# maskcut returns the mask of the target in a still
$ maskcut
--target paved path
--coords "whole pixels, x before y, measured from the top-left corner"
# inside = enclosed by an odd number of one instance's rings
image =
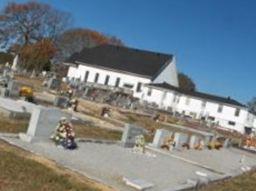
[[[29,144],[22,141],[14,137],[4,137],[5,140],[25,149],[36,153],[53,160],[62,165],[71,169],[76,170],[91,178],[95,179],[112,186],[122,191],[131,191],[132,189],[126,186],[122,181],[122,177],[143,179],[156,185],[149,191],[162,191],[185,183],[187,179],[197,178],[196,171],[207,173],[210,179],[214,180],[222,177],[223,176],[200,167],[169,156],[167,155],[155,153],[149,153],[145,155],[133,153],[130,149],[125,149],[117,145],[111,145],[92,143],[79,143],[79,149],[74,151],[68,151],[60,148],[56,148],[55,145],[48,141]],[[204,163],[204,165],[210,166],[228,174],[238,171],[241,165],[239,162],[240,156],[244,154],[245,152],[234,149],[224,150],[220,151],[214,151],[204,152],[194,151],[174,152],[175,155]],[[249,154],[251,155],[246,156],[245,164],[251,166],[256,165],[256,155]],[[0,138],[4,136],[0,134]]]

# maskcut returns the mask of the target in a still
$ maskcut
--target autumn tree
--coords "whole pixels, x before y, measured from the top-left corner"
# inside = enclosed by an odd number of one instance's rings
[[[179,88],[180,87],[182,89],[190,91],[194,91],[196,90],[196,86],[192,79],[190,77],[183,73],[178,73]]]
[[[20,51],[20,59],[22,62],[22,67],[28,71],[30,71],[34,70],[38,72],[39,72],[43,70],[50,70],[50,61],[54,56],[56,52],[56,49],[54,43],[49,39],[43,39],[33,44],[28,44],[23,46]]]
[[[66,31],[58,38],[57,45],[57,46],[59,50],[58,60],[62,60],[71,56],[74,52],[79,52],[85,47],[89,48],[92,47],[102,44],[109,44],[123,46],[124,44],[121,40],[113,36],[106,35],[99,32],[88,29],[81,28],[77,28],[75,29],[71,29]]]
[[[4,52],[0,52],[0,65],[3,64],[8,63],[6,62],[11,63],[13,60],[13,55],[9,53]]]

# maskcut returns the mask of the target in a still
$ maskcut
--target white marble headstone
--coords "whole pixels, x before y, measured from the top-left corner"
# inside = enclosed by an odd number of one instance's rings
[[[155,134],[154,136],[153,143],[152,142],[151,146],[158,148],[162,147],[160,146],[163,145],[165,137],[173,135],[171,134],[173,133],[165,129],[158,129]]]

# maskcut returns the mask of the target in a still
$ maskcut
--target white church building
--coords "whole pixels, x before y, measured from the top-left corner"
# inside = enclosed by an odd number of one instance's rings
[[[143,84],[152,83],[161,83],[165,81],[178,88],[178,83],[176,67],[175,56],[171,55],[129,48],[110,45],[102,45],[92,48],[85,48],[79,53],[75,54],[64,63],[70,65],[67,76],[71,80],[76,80],[78,79],[83,82],[96,83],[109,86],[125,88],[132,90],[134,97],[141,97],[142,89]]]
[[[256,128],[256,121],[255,116],[248,112],[246,107],[242,104],[232,99],[198,92],[185,91],[179,88],[175,59],[174,55],[153,52],[131,48],[108,45],[102,45],[92,48],[84,48],[80,53],[76,53],[69,58],[65,63],[69,68],[67,78],[72,81],[77,80],[87,83],[92,83],[121,88],[128,89],[133,92],[133,96],[138,98],[143,102],[153,103],[161,109],[168,110],[198,119],[210,121],[228,129],[235,130],[242,133],[250,131],[252,127]]]

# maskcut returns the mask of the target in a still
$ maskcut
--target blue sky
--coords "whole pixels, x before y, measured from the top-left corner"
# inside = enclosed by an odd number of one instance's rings
[[[123,40],[126,45],[133,47],[155,51],[173,54],[177,57],[177,69],[187,74],[194,80],[197,85],[198,90],[224,96],[230,96],[242,102],[246,102],[256,95],[256,1],[252,0],[128,0],[41,0],[41,2],[46,2],[61,10],[70,12],[73,17],[73,27],[84,27],[94,29],[107,34],[114,35]],[[7,4],[8,0],[0,0],[0,8]],[[25,2],[22,0],[18,0],[18,2]]]

